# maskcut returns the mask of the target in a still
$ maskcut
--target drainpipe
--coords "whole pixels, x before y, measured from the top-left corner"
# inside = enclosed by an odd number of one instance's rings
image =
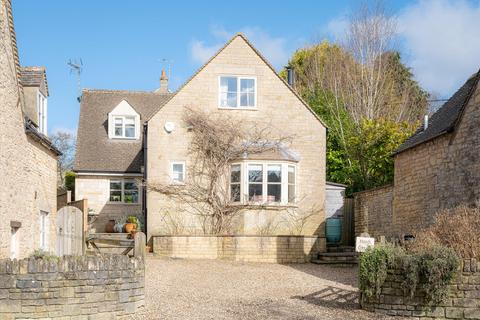
[[[143,167],[142,200],[142,210],[144,215],[145,225],[145,233],[147,236],[148,225],[147,204],[147,195],[146,193],[147,189],[146,185],[147,181],[147,143],[148,135],[147,137],[148,129],[148,124],[144,122],[143,129]]]

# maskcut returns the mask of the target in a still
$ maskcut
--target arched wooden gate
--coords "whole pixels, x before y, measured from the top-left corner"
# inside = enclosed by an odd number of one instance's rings
[[[81,210],[72,206],[64,206],[57,213],[56,223],[57,229],[57,256],[70,255],[83,255],[83,232],[84,234],[83,225],[83,214]]]

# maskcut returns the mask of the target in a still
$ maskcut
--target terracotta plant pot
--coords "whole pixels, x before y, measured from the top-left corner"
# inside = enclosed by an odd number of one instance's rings
[[[106,223],[105,228],[105,232],[108,233],[112,233],[114,232],[115,220],[110,220]]]
[[[136,227],[137,226],[133,223],[126,223],[124,229],[125,227],[125,232],[130,234]]]

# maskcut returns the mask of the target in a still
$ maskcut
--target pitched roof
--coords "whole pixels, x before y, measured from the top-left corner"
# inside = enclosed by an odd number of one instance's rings
[[[397,154],[431,140],[444,134],[454,130],[462,115],[465,107],[468,103],[480,79],[480,71],[470,77],[460,89],[436,112],[431,116],[428,122],[428,126],[425,131],[422,124],[410,138],[409,138],[396,150],[395,154]]]
[[[77,149],[74,170],[78,172],[134,172],[139,173],[143,164],[143,158],[142,139],[136,140],[121,140],[109,139],[108,134],[108,113],[112,111],[122,100],[126,100],[140,115],[141,124],[160,108],[169,98],[171,94],[161,94],[150,92],[120,91],[108,90],[92,90],[88,89],[83,91],[79,121],[77,140]]]
[[[248,45],[259,57],[272,71],[283,83],[302,103],[321,124],[326,128],[327,128],[326,124],[322,120],[289,84],[278,74],[274,68],[269,62],[253,45],[247,38],[243,33],[237,33],[228,41],[202,66],[188,79],[178,88],[176,92],[171,95],[170,99],[172,98],[179,92],[191,81],[211,62],[226,48],[238,37],[242,38]],[[152,115],[148,120],[156,114],[152,114]]]
[[[48,97],[48,87],[45,67],[37,66],[30,66],[26,67],[20,67],[20,82],[24,87],[28,87],[32,86],[37,87],[42,87],[42,83],[45,87],[45,92],[42,92]]]

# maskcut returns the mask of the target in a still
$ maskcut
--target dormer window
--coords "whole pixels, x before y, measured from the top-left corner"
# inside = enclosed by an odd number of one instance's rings
[[[45,96],[39,91],[38,90],[37,97],[37,110],[38,124],[38,128],[39,132],[44,134],[47,135],[47,100]]]
[[[108,116],[109,128],[109,139],[140,139],[140,116],[127,101],[123,100],[110,112]]]
[[[256,108],[256,77],[224,76],[219,76],[219,108]]]

